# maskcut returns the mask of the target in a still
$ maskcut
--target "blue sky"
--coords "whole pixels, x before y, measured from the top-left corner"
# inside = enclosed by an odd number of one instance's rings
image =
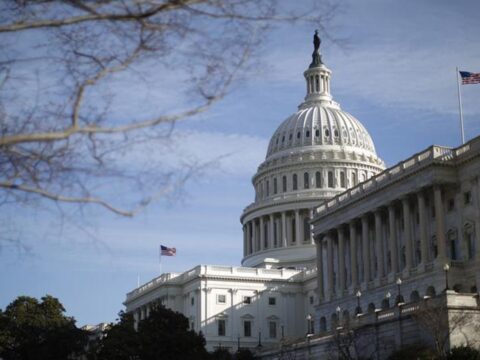
[[[242,251],[242,235],[239,217],[244,207],[253,201],[251,178],[264,157],[269,139],[281,121],[294,112],[305,96],[303,73],[311,60],[313,28],[297,25],[283,25],[271,33],[261,53],[261,65],[235,86],[227,97],[208,112],[191,121],[180,124],[175,135],[176,153],[183,159],[216,160],[214,164],[187,184],[181,197],[176,200],[156,204],[133,219],[119,218],[99,209],[91,209],[77,222],[77,213],[67,214],[75,221],[62,221],[51,212],[34,208],[17,209],[12,223],[2,223],[3,231],[21,239],[29,250],[27,254],[8,247],[2,248],[0,254],[0,308],[4,307],[18,295],[41,296],[48,293],[60,298],[69,313],[81,324],[114,321],[127,292],[136,287],[138,275],[143,283],[159,274],[158,249],[159,244],[177,247],[178,257],[163,258],[163,272],[180,272],[199,264],[239,265]],[[364,124],[373,138],[378,153],[389,166],[432,144],[458,146],[460,142],[455,68],[480,73],[480,25],[478,21],[479,1],[417,0],[342,1],[341,10],[329,28],[330,36],[343,42],[322,41],[323,62],[333,71],[332,92],[335,100]],[[466,139],[480,135],[480,85],[462,86]],[[151,91],[141,101],[179,102],[168,94]],[[141,111],[140,102],[134,99],[124,105],[133,113]],[[149,148],[149,154],[154,158],[156,149]]]

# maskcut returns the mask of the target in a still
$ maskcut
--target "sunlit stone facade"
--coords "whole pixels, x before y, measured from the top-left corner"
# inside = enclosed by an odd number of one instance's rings
[[[126,310],[134,314],[136,322],[146,317],[154,303],[160,303],[187,316],[192,329],[204,333],[209,351],[221,346],[235,352],[239,346],[254,349],[265,358],[279,359],[286,346],[299,358],[320,358],[326,354],[337,324],[348,321],[358,327],[376,328],[376,340],[390,344],[377,353],[379,359],[418,336],[418,326],[412,325],[411,314],[420,308],[420,303],[441,293],[445,287],[444,264],[450,264],[449,279],[453,290],[444,295],[448,304],[460,304],[478,314],[477,288],[480,284],[480,183],[480,137],[457,149],[433,146],[386,170],[383,161],[377,156],[372,139],[362,124],[333,101],[330,91],[331,71],[324,65],[318,52],[314,50],[312,63],[304,73],[308,93],[297,112],[282,122],[271,138],[265,159],[252,179],[256,199],[242,212],[243,242],[242,267],[201,265],[179,274],[163,274],[127,294]],[[404,319],[407,330],[398,327],[397,319]],[[462,336],[456,336],[451,343],[462,343]]]

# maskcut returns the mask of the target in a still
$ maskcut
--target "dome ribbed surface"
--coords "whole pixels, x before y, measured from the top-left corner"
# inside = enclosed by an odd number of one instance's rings
[[[274,154],[288,150],[294,150],[301,147],[312,146],[328,147],[331,146],[349,146],[357,148],[363,152],[369,152],[376,155],[374,145],[370,135],[364,127],[357,119],[347,112],[341,110],[337,107],[325,106],[320,103],[307,107],[302,107],[294,114],[285,120],[278,128],[275,132],[270,141],[267,153],[267,159]]]

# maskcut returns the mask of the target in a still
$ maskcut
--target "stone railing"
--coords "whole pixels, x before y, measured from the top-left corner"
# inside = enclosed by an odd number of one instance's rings
[[[267,278],[270,280],[287,280],[301,273],[301,270],[287,269],[272,269],[260,268],[238,267],[225,266],[207,265],[199,265],[192,269],[181,274],[175,273],[169,273],[163,274],[147,283],[128,293],[126,301],[130,301],[146,293],[159,288],[163,285],[170,284],[183,284],[192,279],[197,277],[210,276],[217,276],[236,277],[256,279]]]
[[[480,152],[480,137],[476,137],[467,143],[454,149],[446,147],[436,146],[431,146],[423,151],[418,153],[394,166],[389,168],[352,188],[334,197],[330,200],[322,204],[315,209],[316,215],[321,216],[351,201],[385,185],[403,174],[414,171],[419,168],[434,162],[445,162],[460,159],[470,153]]]
[[[448,148],[437,146],[431,146],[425,150],[416,154],[392,167],[387,169],[382,172],[334,197],[330,200],[323,203],[315,209],[316,214],[320,216],[329,212],[334,209],[339,207],[380,187],[400,176],[404,174],[415,170],[425,165],[437,160],[445,160],[444,156],[456,156],[455,150]]]

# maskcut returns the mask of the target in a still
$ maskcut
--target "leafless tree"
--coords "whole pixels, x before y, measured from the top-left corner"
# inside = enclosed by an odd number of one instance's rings
[[[335,7],[325,1],[313,1],[311,9],[298,11],[288,2],[271,0],[25,0],[4,0],[0,7],[0,204],[32,204],[50,200],[58,204],[96,204],[122,216],[132,216],[156,199],[162,198],[182,185],[201,165],[195,162],[170,162],[169,155],[174,147],[170,141],[175,124],[204,112],[225,96],[232,84],[250,66],[267,31],[280,22],[309,21],[324,34],[323,27],[335,13]],[[135,115],[125,110],[129,101],[142,101],[133,95],[141,84],[141,90],[175,97],[178,101],[159,103],[157,107],[144,109],[137,103],[131,105],[140,112]]]
[[[428,301],[423,304],[421,309],[416,312],[412,316],[422,330],[429,334],[433,342],[435,354],[440,358],[444,358],[450,349],[450,339],[453,333],[462,333],[465,341],[467,345],[477,345],[475,344],[469,344],[469,335],[463,331],[468,329],[469,333],[474,334],[480,332],[480,325],[476,323],[472,314],[471,309],[464,309],[462,308],[456,309],[453,307],[447,308],[444,296]]]
[[[373,327],[367,326],[361,327],[357,325],[355,321],[344,321],[335,328],[332,332],[332,338],[327,348],[328,358],[334,360],[346,360],[369,359],[374,358],[377,350],[375,345],[376,341],[375,333]]]

